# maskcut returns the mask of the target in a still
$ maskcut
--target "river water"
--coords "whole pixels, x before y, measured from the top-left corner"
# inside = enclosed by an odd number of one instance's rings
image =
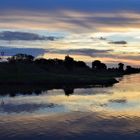
[[[99,140],[125,140],[123,139],[132,140],[140,140],[140,74],[133,75],[127,75],[120,79],[119,78],[120,82],[111,87],[107,87],[99,88],[101,87],[91,88],[82,88],[74,89],[74,93],[68,96],[64,94],[64,90],[58,89],[43,91],[39,94],[24,95],[19,92],[16,96],[12,97],[8,95],[4,96],[0,96],[0,140],[49,140],[47,139],[56,140],[94,140],[92,139]]]

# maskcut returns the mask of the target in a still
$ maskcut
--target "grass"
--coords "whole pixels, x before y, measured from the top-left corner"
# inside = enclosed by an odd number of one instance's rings
[[[48,71],[45,69],[44,69],[38,65],[34,64],[15,64],[1,63],[0,66],[0,84],[28,84],[26,85],[35,84],[43,84],[58,85],[77,84],[89,84],[93,85],[95,84],[100,85],[109,84],[113,84],[117,82],[114,77],[116,77],[120,75],[117,73],[99,72],[94,73],[89,70],[81,70],[82,71],[80,74],[80,70],[73,70],[75,71],[70,72],[67,70],[62,70],[60,71],[59,67],[57,73],[57,68],[53,68],[53,69]],[[52,70],[55,69],[55,72]]]

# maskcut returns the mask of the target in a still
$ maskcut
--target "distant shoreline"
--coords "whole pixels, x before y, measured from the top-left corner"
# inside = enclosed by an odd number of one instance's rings
[[[33,86],[41,85],[46,86],[44,85],[56,86],[60,86],[60,87],[72,85],[90,85],[94,86],[98,85],[103,86],[110,86],[119,82],[114,78],[119,77],[121,77],[126,74],[131,74],[140,72],[140,68],[134,68],[130,66],[126,66],[126,70],[124,70],[124,65],[123,63],[119,63],[117,68],[107,68],[107,65],[98,60],[93,61],[92,64],[92,68],[89,67],[85,62],[81,61],[75,61],[71,56],[67,55],[64,60],[58,59],[54,59],[34,58],[34,56],[33,56],[25,54],[17,54],[7,59],[9,61],[4,63],[0,63],[0,85],[35,85]]]
[[[19,94],[24,95],[31,95],[33,94],[38,95],[42,93],[42,91],[45,91],[47,93],[48,90],[59,89],[63,90],[66,96],[68,96],[74,93],[74,89],[82,88],[86,89],[87,88],[97,88],[97,87],[99,88],[110,87],[117,83],[118,83],[122,80],[115,80],[113,83],[109,84],[84,84],[86,83],[80,84],[81,83],[73,84],[56,84],[58,85],[54,84],[33,84],[11,83],[3,84],[5,83],[0,84],[0,95],[2,96],[11,95],[9,96],[13,97]],[[122,75],[121,77],[119,77],[115,78],[115,79],[123,77]]]

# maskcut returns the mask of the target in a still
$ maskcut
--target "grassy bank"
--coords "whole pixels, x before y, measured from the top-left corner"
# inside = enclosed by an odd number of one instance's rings
[[[48,85],[67,85],[71,84],[92,85],[111,85],[117,82],[114,77],[116,77],[120,75],[121,74],[116,73],[102,72],[92,72],[91,70],[87,69],[76,69],[72,71],[62,68],[56,68],[48,69],[44,66],[46,65],[28,64],[22,64],[16,63],[18,64],[1,63],[0,66],[0,84],[13,84],[19,85],[17,84],[34,85],[43,85],[41,84]]]

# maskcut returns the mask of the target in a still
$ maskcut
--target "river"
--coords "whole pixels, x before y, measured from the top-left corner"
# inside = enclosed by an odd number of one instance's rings
[[[132,140],[140,140],[140,74],[135,74],[133,75],[127,75],[122,78],[119,78],[120,82],[111,87],[78,88],[73,90],[74,93],[69,95],[65,95],[63,90],[59,89],[50,90],[44,91],[46,90],[41,91],[41,94],[36,95],[34,92],[29,95],[23,94],[19,92],[14,96],[4,95],[0,97],[0,140],[49,140],[78,140],[106,140],[104,139],[111,140],[125,140],[123,139]]]

